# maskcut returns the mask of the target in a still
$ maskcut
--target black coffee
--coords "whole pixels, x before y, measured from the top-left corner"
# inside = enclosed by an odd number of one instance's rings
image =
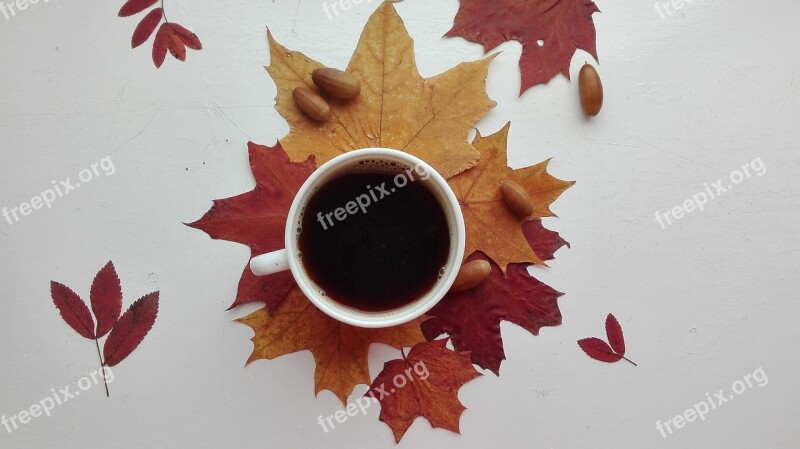
[[[332,299],[346,306],[365,311],[384,311],[404,306],[421,297],[433,287],[447,261],[450,249],[450,235],[446,217],[439,203],[431,192],[419,181],[395,182],[395,175],[383,173],[355,173],[343,175],[329,182],[312,195],[304,212],[299,240],[302,262],[310,278]]]

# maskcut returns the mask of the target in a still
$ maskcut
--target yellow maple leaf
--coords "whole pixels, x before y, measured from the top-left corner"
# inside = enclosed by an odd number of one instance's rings
[[[449,182],[461,205],[467,229],[466,256],[479,249],[490,257],[502,268],[504,274],[508,263],[532,263],[547,266],[534,252],[523,234],[521,226],[524,221],[533,218],[554,216],[548,206],[575,182],[561,181],[551,175],[546,171],[549,160],[527,168],[513,170],[507,166],[507,145],[510,122],[504,128],[492,135],[484,137],[478,133],[473,143],[481,155],[480,163],[475,167],[450,179]],[[534,204],[534,210],[530,217],[520,218],[511,213],[503,201],[500,185],[506,180],[512,180],[521,186],[530,196]]]
[[[447,179],[477,164],[479,154],[466,139],[473,125],[497,104],[486,94],[485,81],[492,56],[478,61],[463,63],[433,78],[423,79],[417,69],[412,40],[391,2],[378,7],[367,23],[346,71],[360,80],[362,86],[361,95],[352,101],[329,99],[332,111],[331,118],[325,122],[317,122],[304,115],[292,99],[292,91],[298,87],[305,87],[318,91],[311,78],[312,71],[323,66],[302,53],[286,49],[268,35],[271,60],[267,70],[277,85],[276,109],[289,123],[291,130],[280,142],[293,161],[301,161],[313,154],[320,164],[338,155],[359,148],[384,147],[402,150],[422,158]]]
[[[317,309],[303,294],[297,286],[272,314],[265,307],[238,320],[254,330],[254,350],[247,363],[260,359],[273,359],[283,355],[310,349],[316,362],[315,383],[315,395],[323,390],[330,390],[345,404],[355,385],[371,383],[368,364],[368,353],[371,343],[383,343],[399,349],[425,341],[420,324],[426,318],[420,318],[405,324],[388,328],[370,329],[351,326],[335,320]]]

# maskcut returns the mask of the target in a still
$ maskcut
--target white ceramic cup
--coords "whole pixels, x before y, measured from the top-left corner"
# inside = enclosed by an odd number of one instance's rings
[[[285,249],[254,257],[249,264],[253,273],[260,276],[290,270],[298,285],[309,300],[323,312],[335,319],[351,325],[369,328],[389,327],[410,321],[424,314],[442,299],[452,285],[461,266],[465,249],[466,232],[463,215],[457,198],[444,178],[429,165],[417,157],[401,151],[382,148],[367,148],[348,152],[336,157],[319,167],[303,184],[294,199],[288,214],[285,232]],[[437,198],[447,220],[450,237],[449,255],[442,274],[431,289],[413,302],[397,309],[377,312],[368,312],[348,307],[325,295],[323,290],[309,277],[303,265],[298,245],[303,214],[308,201],[315,192],[330,181],[346,174],[360,172],[396,171],[397,176],[406,176],[408,181],[422,183]],[[383,167],[379,171],[374,167]]]

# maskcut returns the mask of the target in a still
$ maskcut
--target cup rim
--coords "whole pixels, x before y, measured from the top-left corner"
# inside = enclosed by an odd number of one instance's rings
[[[466,232],[463,214],[458,200],[450,186],[441,174],[425,161],[409,153],[394,149],[377,147],[372,147],[349,151],[333,158],[317,168],[305,181],[294,198],[287,217],[285,233],[285,242],[290,270],[299,287],[312,304],[328,316],[344,323],[363,328],[385,328],[409,322],[423,315],[436,305],[447,293],[455,280],[463,260],[466,244]],[[455,254],[452,260],[448,259],[448,265],[454,265],[447,275],[436,287],[421,298],[405,313],[392,315],[384,318],[378,317],[374,319],[343,313],[329,304],[330,298],[321,298],[317,291],[308,284],[310,280],[305,272],[299,265],[297,256],[298,250],[295,236],[300,210],[315,183],[331,169],[355,159],[366,156],[374,157],[389,156],[411,164],[424,167],[430,175],[429,180],[433,181],[451,206],[455,227]]]

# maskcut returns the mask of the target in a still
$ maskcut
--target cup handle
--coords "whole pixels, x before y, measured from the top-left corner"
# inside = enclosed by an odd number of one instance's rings
[[[250,263],[250,270],[257,276],[262,276],[284,271],[289,270],[289,257],[286,249],[282,249],[273,252],[254,257]]]

